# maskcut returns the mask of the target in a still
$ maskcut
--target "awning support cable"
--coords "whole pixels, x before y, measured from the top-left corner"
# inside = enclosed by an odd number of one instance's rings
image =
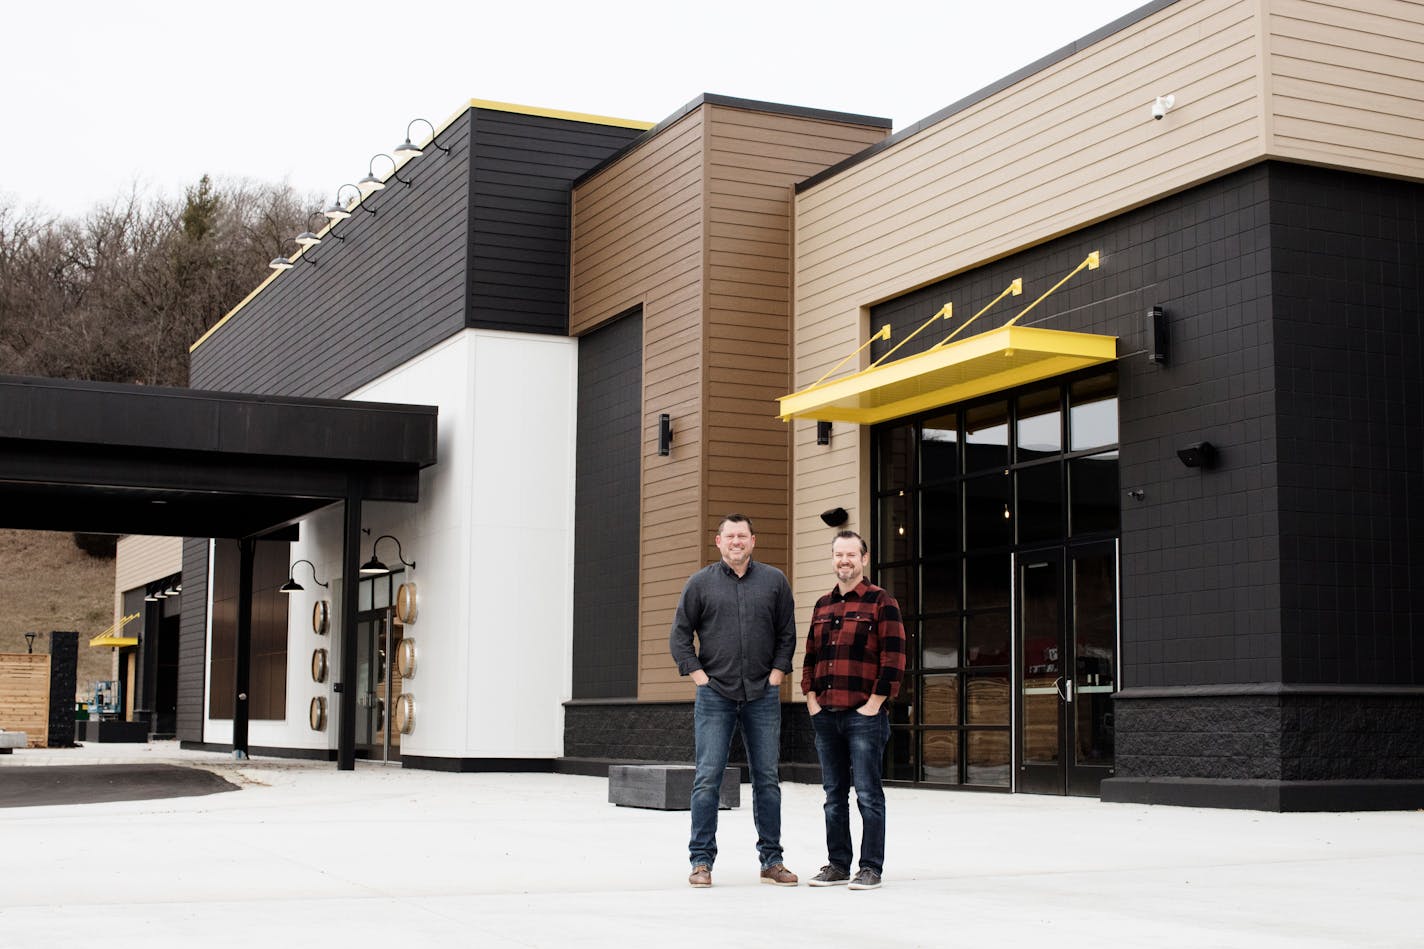
[[[863,344],[844,358],[809,386],[800,391],[804,392],[819,385],[854,357],[858,355],[874,342],[881,339],[889,340],[891,333],[891,328],[890,324],[886,324]]]
[[[976,313],[934,346],[932,350],[938,349],[946,345],[962,331],[999,302],[1006,296],[1010,295],[1019,296],[1022,292],[1022,278],[1017,278],[992,301]]]
[[[866,371],[874,368],[886,360],[898,350],[936,320],[943,318],[947,321],[952,316],[953,306],[952,301],[946,303],[941,309],[879,358],[870,364]]]
[[[1079,272],[1085,268],[1092,270],[1099,269],[1100,255],[1098,251],[1093,251],[1077,267],[1036,300],[1005,324],[1007,326],[1015,325],[1020,319]]]

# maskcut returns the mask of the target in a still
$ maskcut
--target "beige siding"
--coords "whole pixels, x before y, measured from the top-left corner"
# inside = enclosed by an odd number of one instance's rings
[[[121,622],[124,592],[182,571],[182,538],[141,535],[125,535],[118,540],[115,559],[115,590],[114,623]]]
[[[1270,0],[1267,62],[1272,106],[1270,152],[1278,157],[1416,178],[1424,177],[1424,38],[1424,4],[1399,0],[1369,0],[1329,3],[1306,0]]]
[[[580,335],[634,306],[642,305],[644,325],[644,440],[641,482],[639,699],[686,700],[691,691],[668,657],[667,635],[682,587],[691,572],[717,556],[711,537],[722,514],[735,509],[753,518],[758,534],[758,558],[786,569],[789,564],[789,429],[776,418],[775,400],[790,385],[791,223],[793,184],[883,138],[883,129],[705,103],[577,187],[573,198],[571,332]],[[657,416],[665,411],[673,417],[674,439],[670,457],[656,455]]]
[[[868,337],[868,307],[1271,156],[1424,179],[1424,5],[1403,0],[1181,0],[900,141],[796,197],[794,387],[808,385]],[[824,528],[817,515],[830,506],[846,506],[856,523],[867,525],[868,455],[862,430],[837,424],[831,447],[814,445],[814,423],[794,425],[793,569],[802,622],[824,583]],[[1161,122],[1149,117],[1153,99],[1171,93],[1176,105]]]

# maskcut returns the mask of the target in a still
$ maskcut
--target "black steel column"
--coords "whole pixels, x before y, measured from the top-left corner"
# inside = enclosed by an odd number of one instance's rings
[[[341,624],[341,654],[339,687],[338,733],[338,770],[355,770],[355,737],[358,666],[357,661],[357,622],[363,485],[353,479],[344,504],[343,561],[340,614]]]
[[[234,757],[248,757],[250,661],[254,560],[257,541],[251,537],[238,540],[239,558],[239,584],[237,602],[234,688],[235,692],[232,744]]]

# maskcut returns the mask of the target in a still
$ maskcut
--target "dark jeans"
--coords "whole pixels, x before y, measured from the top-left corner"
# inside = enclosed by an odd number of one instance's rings
[[[862,834],[859,867],[883,872],[886,817],[882,783],[884,754],[890,733],[888,710],[883,707],[877,716],[865,716],[856,711],[822,711],[811,717],[823,776],[828,863],[848,871],[852,870],[853,857],[848,804],[849,790],[853,782],[862,822]]]
[[[781,800],[778,771],[781,713],[780,691],[769,686],[761,698],[744,703],[727,699],[708,686],[697,687],[694,720],[696,768],[691,796],[691,836],[689,846],[691,865],[713,866],[717,853],[716,835],[720,789],[726,767],[733,730],[739,723],[751,773],[754,823],[758,834],[757,851],[762,869],[783,862],[780,840]]]

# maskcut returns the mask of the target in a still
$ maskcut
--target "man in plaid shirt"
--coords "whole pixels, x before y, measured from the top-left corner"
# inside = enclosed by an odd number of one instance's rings
[[[883,761],[890,730],[887,702],[898,693],[906,662],[906,641],[898,603],[888,592],[864,579],[869,560],[867,544],[857,533],[848,530],[837,533],[831,549],[837,586],[816,602],[807,638],[801,687],[806,696],[823,775],[828,863],[810,883],[811,887],[849,884],[850,889],[875,889],[882,883],[885,832],[885,799],[882,785]],[[849,872],[853,856],[847,799],[853,782],[862,823],[859,869],[852,880]]]

